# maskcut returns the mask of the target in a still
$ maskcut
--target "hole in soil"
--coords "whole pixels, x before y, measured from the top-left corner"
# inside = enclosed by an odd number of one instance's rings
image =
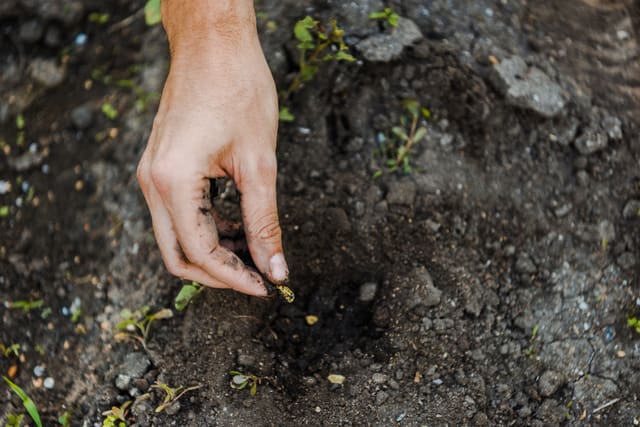
[[[298,391],[302,377],[319,373],[323,376],[327,374],[331,364],[347,353],[357,350],[372,355],[378,362],[384,362],[387,357],[387,346],[383,338],[384,330],[371,321],[376,302],[363,302],[358,299],[359,286],[367,281],[356,280],[332,285],[323,283],[307,295],[301,295],[294,305],[282,304],[258,335],[264,346],[278,354],[277,359],[285,368],[284,372],[279,372],[278,376],[287,391],[295,396]],[[317,323],[309,325],[305,318],[308,314],[319,317]],[[321,279],[315,278],[316,284]]]

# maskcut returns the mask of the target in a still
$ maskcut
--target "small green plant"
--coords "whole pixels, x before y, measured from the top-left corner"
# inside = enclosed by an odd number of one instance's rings
[[[61,415],[57,418],[57,423],[63,427],[70,427],[71,425],[71,420],[70,422],[71,417],[71,413],[68,411],[66,411]]]
[[[105,13],[93,12],[89,14],[88,18],[89,22],[94,23],[101,25],[108,23],[110,19],[110,13]]]
[[[7,307],[11,309],[22,309],[25,314],[32,310],[42,307],[44,303],[44,299],[39,299],[37,300],[20,300],[7,303]]]
[[[31,398],[25,393],[23,389],[18,386],[6,377],[3,375],[3,379],[13,391],[22,401],[24,407],[31,418],[37,427],[42,427],[42,424],[39,413],[35,404]]]
[[[186,309],[189,304],[196,299],[199,294],[204,291],[205,287],[194,281],[189,284],[184,284],[175,299],[175,309],[180,312]]]
[[[300,88],[304,83],[312,80],[319,70],[320,65],[324,62],[337,61],[344,61],[351,62],[356,60],[349,52],[349,48],[344,41],[344,30],[339,27],[335,19],[330,20],[327,26],[307,15],[295,24],[293,32],[298,43],[297,48],[299,55],[299,70],[288,87],[280,96],[281,103],[285,102],[291,94]],[[294,121],[294,116],[285,106],[280,109],[280,116],[283,121]]]
[[[640,319],[639,319],[635,316],[631,316],[627,318],[627,323],[628,327],[635,331],[636,333],[640,334]]]
[[[127,411],[128,407],[131,405],[132,401],[127,401],[119,407],[113,407],[109,410],[102,413],[105,418],[104,418],[102,423],[102,427],[126,427],[127,425],[126,419]]]
[[[369,13],[368,18],[371,20],[375,20],[385,22],[393,27],[397,27],[399,22],[399,16],[390,8],[386,8],[382,11]]]
[[[20,414],[16,415],[12,414],[7,414],[7,421],[5,425],[5,427],[20,427],[21,424],[24,417],[24,414]]]
[[[4,346],[6,345],[2,343],[0,343],[0,352],[5,358],[9,358],[12,354],[16,357],[20,357],[20,348],[21,348],[20,344],[16,343],[14,343],[8,346]]]
[[[144,8],[145,21],[148,26],[153,26],[159,24],[161,21],[161,0],[148,0],[145,5]]]
[[[3,206],[0,206],[0,218],[4,218],[9,216],[10,210],[9,206],[5,205],[1,205]]]
[[[116,108],[110,103],[106,102],[102,104],[101,110],[105,117],[110,120],[115,120],[118,116],[118,112]]]
[[[25,132],[26,122],[24,117],[23,114],[18,114],[16,117],[16,127],[18,131],[17,136],[16,145],[19,146],[23,146],[25,142],[25,137],[26,139]]]
[[[237,371],[233,370],[228,373],[232,376],[230,383],[230,388],[237,390],[242,390],[249,387],[250,393],[251,396],[255,396],[259,382],[260,384],[263,379],[255,375],[247,374]]]
[[[135,339],[141,342],[145,348],[148,339],[151,326],[156,320],[167,319],[173,317],[173,313],[169,308],[162,309],[154,313],[150,314],[151,308],[148,306],[144,306],[139,309],[134,311],[127,309],[121,311],[120,316],[123,320],[116,324],[115,329],[120,332],[115,335],[116,339],[131,338]]]
[[[409,174],[412,170],[410,162],[411,149],[417,143],[424,138],[427,132],[426,127],[418,127],[418,123],[420,118],[428,119],[432,116],[429,110],[419,105],[418,101],[412,99],[403,100],[403,107],[407,113],[401,117],[401,125],[392,127],[390,136],[380,134],[380,150],[388,172],[393,173],[399,170]],[[378,169],[374,174],[375,179],[383,174],[383,169]]]
[[[156,383],[152,385],[152,389],[153,388],[164,391],[165,395],[162,402],[155,410],[156,414],[157,413],[161,412],[176,402],[185,394],[190,391],[196,390],[202,387],[201,385],[187,387],[181,386],[174,388],[164,383],[160,383],[156,381]]]

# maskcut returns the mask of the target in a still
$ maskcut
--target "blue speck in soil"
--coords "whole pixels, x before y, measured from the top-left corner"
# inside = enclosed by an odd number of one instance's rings
[[[87,35],[83,33],[79,33],[75,38],[75,43],[80,46],[84,46],[87,42],[88,41],[88,37]]]
[[[611,342],[615,337],[615,333],[614,329],[610,326],[607,326],[605,329],[604,334],[606,343],[607,342]]]

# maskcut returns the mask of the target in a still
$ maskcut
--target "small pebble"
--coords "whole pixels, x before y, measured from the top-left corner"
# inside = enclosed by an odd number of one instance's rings
[[[43,384],[46,389],[51,389],[53,388],[55,384],[55,380],[51,377],[47,377],[44,381],[44,383]]]
[[[10,182],[8,181],[0,180],[0,195],[3,195],[11,191],[12,186]]]
[[[33,370],[33,372],[36,377],[40,377],[44,375],[45,370],[44,366],[40,365],[36,365]]]
[[[433,380],[433,384],[437,386],[444,384],[442,380],[438,378],[438,379]]]
[[[88,41],[88,37],[87,35],[83,33],[79,33],[75,38],[75,43],[79,46],[84,46],[87,42]]]

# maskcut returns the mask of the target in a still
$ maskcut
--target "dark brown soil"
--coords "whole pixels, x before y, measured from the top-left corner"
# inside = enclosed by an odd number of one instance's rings
[[[640,423],[640,340],[626,322],[639,311],[638,266],[640,189],[638,121],[638,8],[635,2],[598,0],[536,1],[467,0],[422,2],[397,0],[388,5],[415,22],[425,36],[390,63],[367,63],[354,48],[358,63],[323,66],[316,79],[288,100],[297,120],[281,124],[278,150],[280,211],[295,303],[257,299],[230,292],[208,289],[184,312],[154,323],[146,347],[135,341],[117,341],[113,334],[122,309],[171,307],[182,283],[165,272],[135,178],[135,166],[146,141],[169,59],[161,27],[147,28],[139,11],[144,2],[84,2],[78,18],[67,22],[26,1],[0,10],[0,139],[12,148],[0,157],[0,182],[11,182],[11,190],[0,196],[0,206],[10,207],[0,222],[0,345],[20,344],[19,355],[0,356],[0,372],[10,376],[33,398],[47,427],[68,409],[74,426],[102,425],[103,412],[131,400],[126,422],[138,426],[283,425],[634,425]],[[383,30],[353,12],[377,7],[378,2],[362,2],[352,11],[346,2],[257,1],[262,44],[279,86],[283,87],[296,69],[291,33],[295,21],[308,13],[324,21],[335,15],[345,27],[348,45]],[[512,105],[489,83],[491,55],[499,61],[517,54],[561,85],[568,104],[551,120]],[[414,98],[431,111],[426,136],[411,153],[413,172],[374,174],[381,166],[380,135],[400,123],[405,98]],[[605,118],[619,118],[622,132],[594,154],[581,154],[574,141]],[[52,59],[66,66],[64,82],[44,89],[29,76],[28,68],[36,58]],[[149,386],[156,381],[174,386],[202,385],[167,411],[155,413],[163,394]],[[31,20],[62,33],[59,45],[21,39],[20,26]],[[0,384],[0,421],[24,411],[17,397]],[[230,388],[231,369],[260,378],[256,395]],[[79,105],[93,113],[90,125],[80,130],[70,114]],[[231,189],[218,195],[218,208],[229,216],[236,207]],[[12,301],[43,299],[43,307],[24,312],[10,307]],[[105,101],[116,107],[119,116],[111,121],[100,110]],[[19,111],[25,118],[23,146],[15,122]],[[90,12],[110,13],[107,24],[96,23]],[[343,375],[342,386],[327,381],[330,374]],[[376,291],[372,298],[362,298],[365,284]],[[82,310],[75,322],[69,312],[73,304]],[[48,376],[56,382],[50,390],[42,384]],[[87,34],[87,43],[79,46],[77,34]],[[26,167],[16,166],[19,158],[28,160]],[[307,315],[319,318],[310,326]]]

